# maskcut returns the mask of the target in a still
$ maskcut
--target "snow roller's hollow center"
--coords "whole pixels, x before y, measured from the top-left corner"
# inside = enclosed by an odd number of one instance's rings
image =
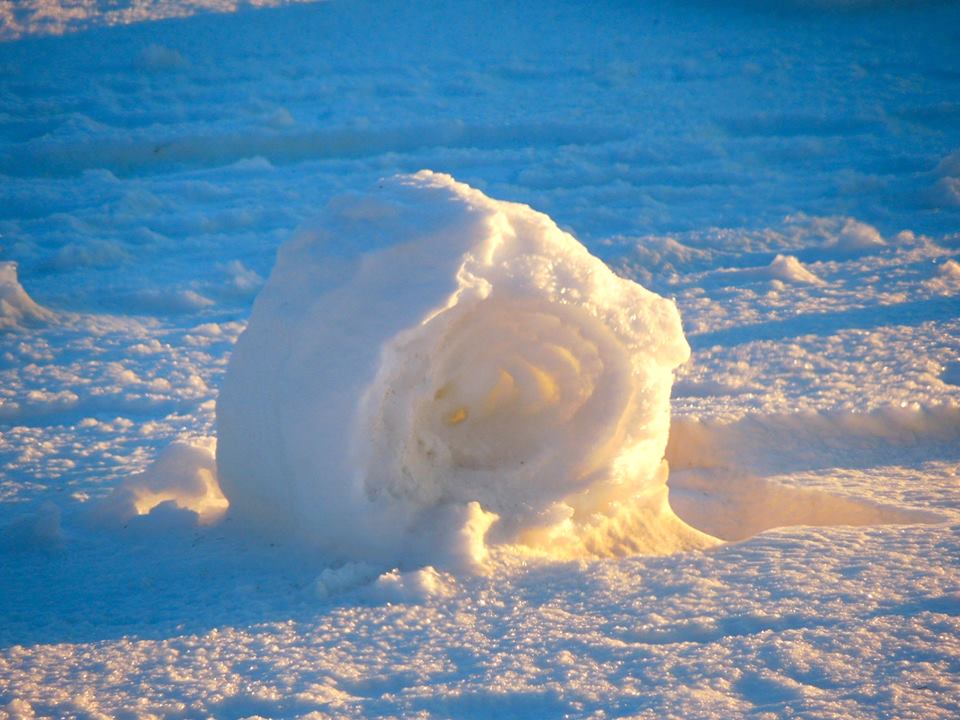
[[[612,337],[604,336],[595,320],[582,311],[567,305],[510,301],[484,300],[475,306],[467,323],[462,317],[448,322],[435,364],[436,380],[419,403],[421,441],[432,446],[435,440],[448,450],[452,464],[469,469],[495,468],[532,462],[567,424],[599,413],[599,408],[591,407],[591,398],[624,380],[616,377],[617,363],[603,361],[604,354],[625,353]]]

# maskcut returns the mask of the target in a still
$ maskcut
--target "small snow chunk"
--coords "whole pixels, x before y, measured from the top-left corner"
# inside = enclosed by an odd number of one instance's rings
[[[144,472],[130,479],[97,507],[96,512],[100,518],[122,521],[138,515],[151,514],[156,508],[167,504],[196,513],[201,523],[211,523],[220,518],[229,504],[218,484],[214,457],[215,441],[211,438],[196,438],[190,442],[178,441],[168,446]]]
[[[878,248],[886,244],[877,229],[870,225],[851,218],[848,218],[839,233],[828,246],[844,252],[854,252]]]
[[[364,563],[349,562],[336,569],[329,568],[323,570],[315,582],[314,587],[316,593],[319,597],[324,598],[354,589],[372,582],[381,573],[374,566]]]
[[[806,284],[823,285],[824,281],[813,273],[803,265],[799,259],[793,256],[788,256],[778,254],[770,264],[769,269],[772,276],[788,282]]]
[[[418,570],[407,572],[402,572],[396,569],[379,576],[369,592],[373,599],[385,602],[420,604],[432,598],[448,597],[456,593],[456,581],[450,574],[438,572],[433,566],[427,566]]]
[[[240,260],[233,260],[225,265],[224,269],[228,277],[228,293],[240,297],[252,297],[260,288],[263,284],[264,280],[258,273],[247,267]]]
[[[770,281],[773,286],[774,290],[782,290],[785,282],[794,284],[825,285],[824,281],[803,265],[799,259],[794,256],[778,254],[768,266],[737,269],[721,269],[716,271],[716,276],[722,280],[728,281]]]

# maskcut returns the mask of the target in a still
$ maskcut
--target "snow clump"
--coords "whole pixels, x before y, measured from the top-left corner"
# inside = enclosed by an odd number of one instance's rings
[[[771,263],[769,267],[770,275],[776,278],[784,281],[802,284],[821,285],[825,284],[824,281],[812,272],[797,258],[793,256],[778,254]]]
[[[675,304],[617,275],[545,215],[523,205],[494,200],[448,176],[426,171],[385,180],[375,191],[331,201],[317,224],[286,243],[232,356],[217,407],[219,477],[233,516],[265,531],[293,535],[344,561],[479,568],[493,544],[566,558],[668,552],[711,545],[715,540],[685,525],[668,506],[664,453],[669,429],[671,372],[690,355]]]
[[[833,238],[829,246],[841,251],[850,253],[874,249],[882,247],[886,244],[877,229],[870,225],[848,217],[837,237]]]
[[[209,524],[219,519],[229,505],[218,484],[214,455],[216,441],[212,438],[200,437],[185,441],[177,441],[167,446],[143,472],[129,479],[94,509],[99,518],[125,521],[139,515],[148,515],[160,508],[176,508],[194,513],[200,523]]]

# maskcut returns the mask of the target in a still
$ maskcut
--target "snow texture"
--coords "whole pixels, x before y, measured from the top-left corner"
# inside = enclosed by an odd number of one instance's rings
[[[497,542],[521,542],[560,556],[665,553],[711,545],[711,539],[682,524],[669,509],[663,453],[668,437],[672,371],[690,356],[674,304],[615,274],[544,215],[522,205],[493,200],[446,175],[424,172],[383,181],[374,193],[333,199],[318,223],[281,248],[276,265],[234,350],[217,406],[219,478],[236,516],[262,528],[292,532],[348,559],[411,564],[423,559],[481,563],[487,529]]]
[[[593,3],[361,0],[309,3],[220,0],[0,0],[0,695],[0,718],[777,718],[957,718],[960,714],[960,63],[960,3],[853,0],[643,0]],[[519,311],[515,328],[476,302],[479,349],[437,319],[458,317],[456,268],[471,264],[512,293],[531,268],[518,260],[498,269],[462,255],[500,228],[564,257],[544,278],[599,265],[574,261],[570,235],[620,277],[640,284],[679,311],[691,356],[674,370],[667,446],[651,442],[631,479],[663,491],[653,458],[666,457],[669,509],[683,522],[724,542],[709,548],[662,555],[583,553],[590,519],[576,513],[578,474],[560,472],[558,487],[477,477],[476,492],[411,451],[425,485],[403,479],[388,464],[416,433],[456,439],[456,411],[490,395],[482,366],[520,332],[553,338],[556,330]],[[330,220],[390,233],[338,234],[320,245],[290,273],[310,282],[295,293],[316,302],[275,313],[366,349],[360,364],[325,353],[316,368],[335,367],[352,387],[287,362],[309,392],[338,391],[302,412],[308,397],[272,404],[255,376],[235,401],[334,423],[334,436],[285,427],[303,454],[280,447],[277,419],[238,416],[295,469],[273,485],[306,500],[254,507],[215,466],[216,402],[256,296],[299,228],[330,231]],[[399,203],[404,215],[467,229],[419,263],[396,247],[401,229],[373,211]],[[548,447],[576,463],[588,436],[537,445],[545,426],[567,427],[543,406],[530,426],[514,422],[495,456]],[[580,303],[565,302],[564,319],[590,332],[564,341],[586,357],[602,322]],[[454,376],[469,393],[426,423],[442,375]],[[306,485],[317,442],[348,471]],[[320,341],[256,327],[277,356],[282,342],[304,357]],[[425,168],[452,175],[479,194],[433,180],[396,180]],[[356,293],[363,258],[392,284]],[[313,504],[339,488],[337,511],[356,501],[362,510],[342,518]],[[379,314],[333,307],[332,286],[361,308],[380,298]],[[549,353],[513,353],[569,380]],[[475,461],[490,459],[483,446],[436,441]],[[431,350],[419,359],[404,354],[406,332]],[[393,431],[360,437],[358,427],[387,418]],[[272,512],[281,526],[252,530],[250,521]],[[323,548],[324,531],[340,526],[344,542]],[[431,246],[418,228],[406,228],[413,247]],[[390,253],[413,280],[382,267]],[[224,511],[218,475],[236,501]],[[541,307],[548,282],[527,287]],[[551,397],[530,381],[523,399]],[[505,502],[525,487],[525,506]]]

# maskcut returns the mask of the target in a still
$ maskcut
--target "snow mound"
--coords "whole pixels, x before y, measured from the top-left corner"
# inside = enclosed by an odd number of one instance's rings
[[[195,513],[198,521],[205,524],[213,522],[222,516],[228,504],[218,484],[214,453],[215,441],[211,438],[197,438],[189,442],[177,441],[166,447],[145,471],[129,479],[94,510],[99,518],[125,521],[133,517],[175,508]]]
[[[17,264],[13,262],[0,262],[0,330],[19,328],[41,324],[51,321],[56,317],[53,312],[37,304],[27,293],[18,280]]]
[[[328,568],[323,570],[313,585],[317,597],[326,598],[367,585],[379,576],[378,570],[369,564],[348,562],[339,568]]]
[[[685,525],[669,508],[663,457],[668,435],[672,370],[690,356],[675,304],[616,275],[548,217],[522,205],[497,201],[447,176],[425,171],[384,181],[375,192],[331,201],[315,228],[301,232],[283,248],[232,356],[217,407],[219,477],[234,516],[269,532],[287,532],[348,561],[478,566],[490,543],[518,545],[562,557],[670,552],[709,545],[715,540]]]
[[[797,257],[790,255],[777,254],[770,264],[766,266],[734,269],[723,268],[717,271],[717,276],[726,281],[777,281],[795,284],[804,284],[822,286],[825,282],[805,266]]]
[[[879,248],[885,246],[885,242],[877,229],[870,225],[856,220],[852,218],[848,218],[839,233],[827,245],[843,253],[854,253]]]
[[[393,570],[379,576],[368,592],[371,599],[383,602],[417,604],[424,603],[433,598],[448,597],[456,593],[456,580],[447,573],[441,573],[429,565],[417,570],[405,572]]]
[[[789,282],[802,284],[823,285],[824,281],[812,272],[797,258],[793,256],[778,254],[771,263],[769,267],[769,273],[774,278]]]
[[[365,599],[377,603],[404,603],[421,604],[432,598],[450,597],[456,590],[456,581],[450,574],[437,571],[434,567],[429,566],[405,572],[395,569],[382,573],[369,564],[349,562],[338,569],[324,569],[314,585],[317,596],[326,599],[345,593],[359,590]]]

